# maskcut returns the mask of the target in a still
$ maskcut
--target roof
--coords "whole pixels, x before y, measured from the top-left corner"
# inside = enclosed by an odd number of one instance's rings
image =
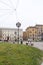
[[[0,30],[19,30],[16,28],[0,28]],[[19,29],[22,30],[24,29]]]
[[[36,24],[36,26],[43,26],[43,24]]]
[[[27,30],[30,28],[37,28],[34,26],[29,26],[31,27],[27,27],[26,31]]]

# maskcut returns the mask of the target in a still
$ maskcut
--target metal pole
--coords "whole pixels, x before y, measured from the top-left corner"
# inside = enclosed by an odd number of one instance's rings
[[[19,43],[19,26],[18,28],[18,45]]]
[[[15,42],[16,40],[16,31],[15,33]]]
[[[19,28],[21,25],[22,24],[18,22],[19,23],[16,23],[17,28],[18,26],[18,45],[19,43]]]

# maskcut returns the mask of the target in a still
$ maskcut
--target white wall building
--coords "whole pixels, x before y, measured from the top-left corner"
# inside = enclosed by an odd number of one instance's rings
[[[8,35],[9,36],[9,40],[15,40],[16,39],[17,41],[18,37],[18,29],[10,28],[0,28],[0,41],[2,39],[3,40],[7,40]],[[19,29],[19,38],[22,39],[23,39],[23,30],[21,29]]]

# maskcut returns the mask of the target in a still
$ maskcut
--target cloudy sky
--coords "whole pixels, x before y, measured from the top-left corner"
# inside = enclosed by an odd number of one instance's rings
[[[31,26],[33,26],[37,24],[43,24],[43,0],[0,0],[0,27],[6,27],[10,28],[8,27],[12,28],[16,28],[16,23],[19,21],[21,24],[21,29],[22,27],[24,31],[26,28],[26,27]]]

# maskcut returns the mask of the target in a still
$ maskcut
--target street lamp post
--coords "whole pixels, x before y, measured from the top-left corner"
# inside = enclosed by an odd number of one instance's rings
[[[18,28],[18,45],[19,43],[19,28],[21,25],[21,23],[19,22],[17,22],[16,25]]]
[[[15,33],[15,42],[16,40],[16,31]]]

